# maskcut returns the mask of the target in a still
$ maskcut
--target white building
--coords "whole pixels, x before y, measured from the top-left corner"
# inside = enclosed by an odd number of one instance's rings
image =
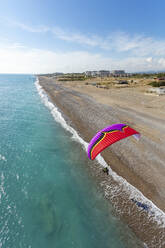
[[[98,76],[103,77],[110,76],[110,71],[106,70],[101,70],[99,71],[86,71],[85,74],[86,76],[90,76],[94,77]]]
[[[112,70],[111,73],[112,75],[117,76],[121,76],[125,74],[125,71],[123,70]]]
[[[98,72],[98,76],[105,77],[111,76],[110,75],[110,71],[106,70],[101,70]]]

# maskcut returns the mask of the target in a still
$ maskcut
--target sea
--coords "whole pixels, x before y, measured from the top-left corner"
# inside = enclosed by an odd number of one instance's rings
[[[126,224],[124,224],[116,214],[112,205],[105,200],[104,196],[90,172],[86,152],[81,143],[74,137],[58,109],[52,114],[51,108],[44,104],[48,99],[47,95],[43,101],[37,79],[34,75],[10,75],[0,74],[0,248],[101,248],[129,248],[143,247],[141,241],[138,240]]]

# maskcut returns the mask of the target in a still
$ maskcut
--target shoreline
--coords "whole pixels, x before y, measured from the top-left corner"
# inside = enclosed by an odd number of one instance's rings
[[[76,91],[72,88],[67,88],[51,79],[39,77],[40,84],[49,96],[51,100],[62,112],[65,116],[67,120],[75,130],[77,130],[81,137],[88,142],[100,127],[103,123],[105,127],[108,123],[106,112],[108,111],[106,106],[101,105],[84,93]],[[133,203],[129,201],[131,192],[127,191],[123,186],[121,182],[116,181],[111,175],[107,177],[102,172],[102,168],[97,165],[92,167],[92,170],[95,178],[104,191],[105,197],[111,201],[120,217],[127,223],[138,237],[150,247],[162,247],[165,242],[165,238],[163,233],[165,229],[159,225],[155,220],[153,214],[149,214],[144,211],[142,211]],[[156,199],[155,188],[151,188],[151,184],[149,184],[134,171],[127,167],[125,161],[115,154],[115,150],[111,151],[109,149],[102,155],[114,171],[116,169],[117,174],[127,179],[127,181],[139,189],[150,199],[157,205],[164,210],[164,202],[160,207],[159,204],[159,199]],[[120,113],[111,108],[111,113],[113,113],[112,119],[115,121]],[[137,144],[131,140],[131,145],[136,149]],[[94,120],[97,120],[97,125],[93,127]],[[129,149],[130,140],[126,142]],[[121,148],[122,150],[122,142]],[[161,222],[161,215],[160,220]]]

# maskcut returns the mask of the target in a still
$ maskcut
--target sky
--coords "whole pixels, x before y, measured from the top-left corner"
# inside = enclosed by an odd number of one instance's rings
[[[0,73],[28,73],[79,72],[83,72],[89,70],[113,70],[121,69],[127,72],[132,72],[165,71],[165,34],[164,29],[165,19],[164,15],[165,7],[165,0],[64,0],[0,0]]]

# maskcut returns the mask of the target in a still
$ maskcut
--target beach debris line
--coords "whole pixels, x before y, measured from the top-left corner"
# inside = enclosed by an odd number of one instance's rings
[[[140,133],[135,130],[127,125],[125,124],[119,123],[121,124],[115,124],[108,126],[101,130],[93,137],[88,146],[87,153],[89,159],[94,160],[96,156],[100,153],[106,148],[116,142],[122,139],[126,138],[130,136],[134,136],[137,139],[141,138],[140,137]]]
[[[132,198],[131,201],[132,201],[139,207],[146,211],[149,211],[149,206],[148,205],[138,201]]]

